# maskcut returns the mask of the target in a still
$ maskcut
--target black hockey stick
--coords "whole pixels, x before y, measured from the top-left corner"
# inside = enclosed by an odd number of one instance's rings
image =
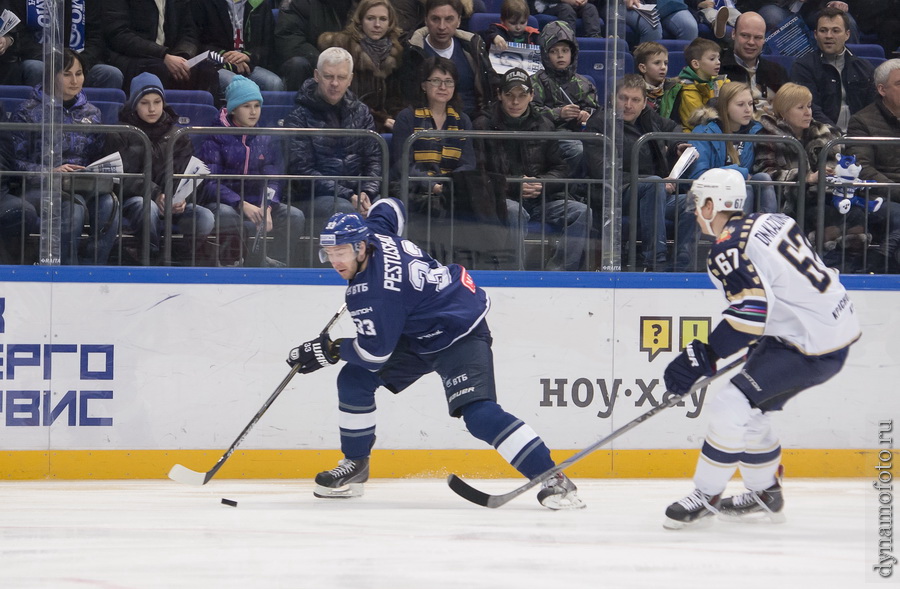
[[[504,505],[513,499],[584,458],[609,442],[617,438],[665,409],[676,405],[683,397],[693,393],[705,387],[746,360],[746,356],[742,356],[719,370],[715,375],[700,380],[684,395],[671,395],[667,400],[634,419],[588,447],[580,451],[564,461],[510,492],[499,495],[491,495],[475,489],[455,474],[448,475],[448,484],[453,491],[465,499],[478,505],[490,508],[496,508]]]
[[[294,366],[259,410],[228,449],[211,469],[205,473],[194,471],[179,464],[174,465],[168,473],[169,478],[180,483],[197,486],[202,486],[209,482],[232,454],[247,435],[286,387],[290,381],[297,373],[300,368],[299,364]],[[337,322],[346,309],[346,303],[344,303],[331,319],[322,331],[321,335],[327,334],[332,326]]]

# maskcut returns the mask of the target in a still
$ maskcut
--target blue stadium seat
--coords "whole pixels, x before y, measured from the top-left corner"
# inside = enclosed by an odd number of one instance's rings
[[[607,59],[612,59],[613,52],[598,50],[581,50],[578,56],[577,73],[588,75],[593,75],[606,69],[606,63]],[[617,78],[625,74],[634,72],[634,61],[633,56],[629,53],[619,53],[619,63],[620,71],[616,73]]]
[[[487,13],[499,13],[503,4],[503,0],[484,0],[485,5]]]
[[[861,57],[874,57],[884,59],[885,57],[885,53],[884,49],[881,45],[873,44],[847,44],[846,47],[855,55]]]
[[[264,105],[294,105],[297,92],[291,91],[261,91]]]
[[[283,122],[286,117],[295,107],[293,104],[283,105],[275,104],[271,105],[264,102],[261,111],[259,126],[264,127],[283,127]]]
[[[687,40],[675,39],[661,39],[657,41],[657,42],[667,48],[670,52],[675,51],[679,51],[683,52],[685,47],[690,44],[691,41]]]
[[[619,38],[614,44],[612,38],[600,37],[577,37],[576,40],[578,43],[579,51],[588,50],[609,50],[612,45],[618,50],[625,52],[629,51],[627,43],[625,39]]]
[[[26,99],[31,97],[33,89],[31,86],[19,85],[0,85],[0,98],[13,98]]]
[[[486,12],[484,13],[475,13],[471,15],[468,25],[470,31],[477,34],[487,30],[491,24],[500,22],[500,16],[499,12]],[[533,16],[529,16],[527,24],[538,29],[538,20]]]
[[[2,103],[4,109],[6,114],[7,118],[11,118],[12,114],[16,112],[20,106],[27,99],[23,98],[13,97],[0,96],[0,103]]]
[[[559,20],[557,17],[545,14],[532,15],[532,17],[537,19],[538,27],[541,31],[545,25],[554,21]],[[576,18],[576,35],[583,35],[584,31],[582,18]],[[601,28],[604,25],[602,17],[601,17],[600,21]]]
[[[775,62],[782,66],[785,70],[790,76],[791,68],[795,59],[793,56],[779,55],[774,54],[770,55],[766,55],[765,58],[766,60]]]
[[[168,103],[178,115],[178,125],[183,126],[205,127],[212,126],[215,122],[219,112],[214,106],[206,104],[186,103]]]
[[[124,91],[118,88],[102,88],[84,87],[83,90],[89,102],[100,101],[125,103],[126,99],[126,95]]]
[[[677,77],[686,65],[686,60],[683,51],[670,51],[668,57],[668,77]]]
[[[99,101],[89,100],[89,103],[97,107],[101,113],[101,123],[110,125],[119,123],[119,112],[123,105],[121,102]]]
[[[214,100],[212,94],[203,90],[188,90],[166,89],[166,102],[170,104],[172,103],[185,104],[196,104],[214,106]]]

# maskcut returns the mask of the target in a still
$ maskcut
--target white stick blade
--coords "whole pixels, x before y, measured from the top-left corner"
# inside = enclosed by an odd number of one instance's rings
[[[172,480],[184,484],[195,486],[203,486],[206,482],[206,473],[201,473],[193,471],[179,464],[175,464],[168,473],[168,477]]]

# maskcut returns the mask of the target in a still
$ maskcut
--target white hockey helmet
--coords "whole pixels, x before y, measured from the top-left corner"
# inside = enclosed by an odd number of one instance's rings
[[[693,183],[688,193],[690,205],[700,208],[709,200],[713,200],[714,215],[719,212],[741,212],[745,200],[747,196],[745,180],[742,173],[734,169],[713,168],[700,175]]]

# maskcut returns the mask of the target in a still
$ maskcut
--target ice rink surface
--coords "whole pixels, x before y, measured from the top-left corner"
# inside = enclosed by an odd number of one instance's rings
[[[280,588],[415,589],[752,588],[850,588],[897,584],[900,570],[890,579],[879,579],[870,572],[877,561],[877,514],[871,482],[864,479],[789,479],[785,481],[787,523],[776,525],[715,522],[705,528],[670,532],[661,527],[665,506],[693,490],[689,480],[576,480],[588,509],[555,513],[539,506],[532,491],[495,510],[472,505],[451,492],[443,480],[371,480],[362,499],[314,499],[312,481],[252,481],[214,480],[204,487],[187,487],[171,481],[29,481],[0,483],[0,588]],[[468,481],[484,491],[502,494],[520,485],[522,480]],[[221,497],[239,501],[236,508],[220,504]],[[728,491],[741,491],[736,482]]]

